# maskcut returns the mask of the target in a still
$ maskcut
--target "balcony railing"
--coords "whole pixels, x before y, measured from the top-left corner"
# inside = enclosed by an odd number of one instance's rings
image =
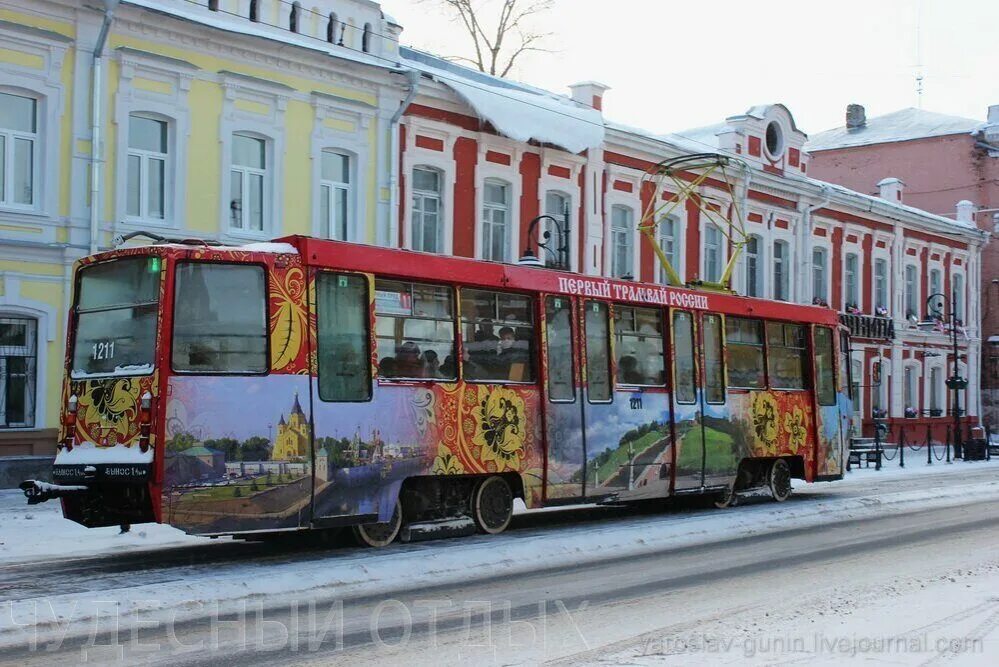
[[[839,317],[842,324],[848,327],[852,337],[875,339],[890,340],[894,338],[894,323],[891,318],[870,316],[860,314],[840,313]]]

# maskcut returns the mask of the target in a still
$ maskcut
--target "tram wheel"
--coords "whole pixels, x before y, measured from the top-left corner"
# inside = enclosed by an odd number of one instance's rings
[[[719,509],[724,509],[736,506],[738,503],[738,495],[733,484],[733,486],[728,489],[717,496],[714,502],[714,506]]]
[[[395,540],[400,531],[402,523],[402,511],[401,502],[397,500],[392,517],[389,522],[379,523],[372,523],[354,526],[353,531],[359,543],[363,546],[377,548],[386,546]]]
[[[514,497],[511,488],[504,478],[499,476],[490,476],[481,482],[474,490],[472,507],[473,513],[473,520],[480,531],[489,534],[497,534],[506,529],[512,518]]]
[[[769,486],[773,499],[778,502],[783,502],[790,496],[792,491],[790,470],[787,463],[784,459],[775,459],[769,468],[767,477]]]

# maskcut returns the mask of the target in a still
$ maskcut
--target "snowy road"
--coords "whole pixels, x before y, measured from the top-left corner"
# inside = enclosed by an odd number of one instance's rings
[[[93,535],[95,551],[88,552],[84,535],[73,546],[78,558],[60,558],[58,535],[62,522],[34,507],[35,539],[44,542],[46,530],[56,551],[34,551],[22,546],[0,554],[0,646],[7,645],[0,659],[23,665],[114,661],[244,665],[382,661],[423,664],[468,660],[502,662],[682,663],[817,660],[835,663],[852,651],[891,664],[921,664],[934,659],[941,639],[958,664],[982,664],[999,650],[999,593],[999,464],[962,464],[855,472],[843,483],[808,486],[783,506],[765,502],[725,511],[686,508],[654,513],[614,509],[524,514],[507,535],[398,546],[382,551],[267,546],[161,535],[155,540],[176,546],[150,550],[131,536]],[[885,636],[911,642],[903,654],[894,643],[875,652],[868,643]],[[19,523],[6,519],[0,526],[0,542],[9,546]],[[0,496],[0,517],[15,519],[20,510]],[[110,544],[129,552],[106,556]]]

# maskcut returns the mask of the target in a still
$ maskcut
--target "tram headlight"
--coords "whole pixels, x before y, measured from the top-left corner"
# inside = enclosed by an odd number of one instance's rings
[[[75,440],[75,429],[79,400],[77,396],[73,393],[68,400],[64,421],[66,431],[62,445],[68,451],[72,451]]]

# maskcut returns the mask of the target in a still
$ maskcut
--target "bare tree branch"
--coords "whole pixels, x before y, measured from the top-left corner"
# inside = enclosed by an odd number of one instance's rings
[[[446,0],[419,0],[425,3],[439,4],[460,25],[471,41],[475,57],[453,56],[448,60],[464,61],[491,75],[505,76],[510,72],[521,55],[528,52],[548,52],[540,43],[552,33],[540,33],[527,27],[533,17],[552,8],[553,0]],[[497,16],[490,16],[493,6],[501,2]]]

